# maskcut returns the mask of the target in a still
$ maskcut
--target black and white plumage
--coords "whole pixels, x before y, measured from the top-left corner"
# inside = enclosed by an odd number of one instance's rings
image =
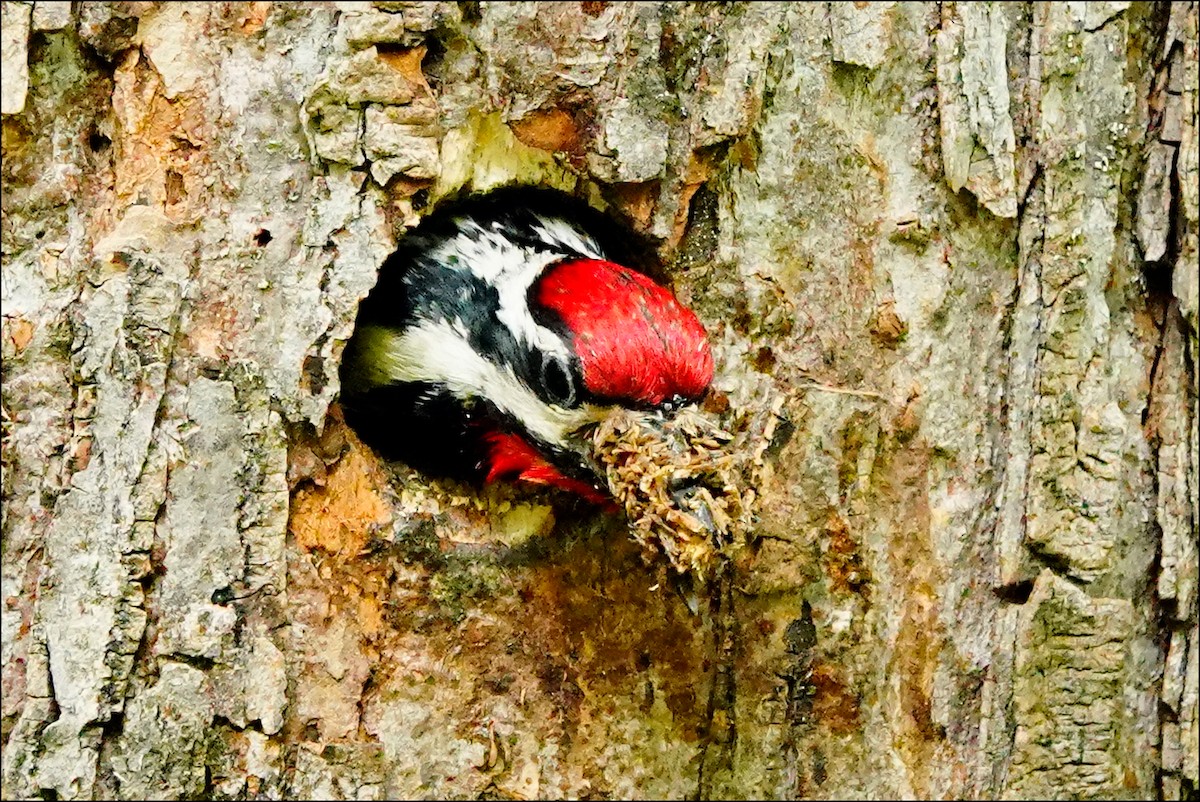
[[[599,213],[558,192],[509,188],[449,205],[425,219],[382,266],[377,286],[360,306],[356,330],[345,351],[342,368],[342,400],[347,420],[375,449],[430,473],[465,478],[498,478],[506,475],[560,486],[597,499],[596,479],[570,446],[572,434],[603,417],[612,405],[647,406],[700,395],[711,378],[711,357],[701,324],[664,289],[645,276],[611,260],[629,261],[625,238]]]

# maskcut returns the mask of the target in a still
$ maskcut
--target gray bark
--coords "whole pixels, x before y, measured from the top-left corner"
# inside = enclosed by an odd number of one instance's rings
[[[3,487],[2,721],[4,798],[821,797],[1189,798],[1198,788],[1198,305],[1197,3],[304,3],[3,2]],[[678,291],[708,325],[718,354],[717,401],[781,395],[786,419],[767,454],[755,540],[714,582],[692,585],[641,559],[622,520],[549,494],[502,486],[480,492],[380,462],[340,421],[337,364],[360,301],[398,238],[447,195],[517,182],[576,191],[649,239]]]

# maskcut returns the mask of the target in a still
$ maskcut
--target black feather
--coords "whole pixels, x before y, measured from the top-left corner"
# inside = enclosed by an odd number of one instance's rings
[[[400,460],[426,474],[476,482],[486,474],[487,449],[482,437],[493,425],[490,415],[495,412],[477,404],[468,405],[436,385],[425,383],[394,383],[344,397],[342,404],[346,421],[367,443],[387,459]]]

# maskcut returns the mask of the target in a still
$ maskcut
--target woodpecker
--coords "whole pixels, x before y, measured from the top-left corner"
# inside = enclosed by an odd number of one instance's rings
[[[508,188],[445,205],[424,218],[383,264],[377,285],[361,304],[354,334],[346,347],[341,369],[342,404],[348,423],[376,450],[428,474],[487,482],[509,479],[558,487],[600,504],[611,502],[588,457],[580,433],[618,407],[669,411],[703,397],[713,377],[713,359],[705,329],[695,314],[649,276],[624,264],[634,262],[627,240],[604,216],[571,197],[547,190]]]

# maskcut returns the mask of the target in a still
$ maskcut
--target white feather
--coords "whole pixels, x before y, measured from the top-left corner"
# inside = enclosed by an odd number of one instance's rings
[[[596,242],[589,236],[560,218],[547,218],[539,216],[540,224],[536,230],[547,242],[560,245],[569,250],[575,251],[595,259],[601,259],[605,258]]]

